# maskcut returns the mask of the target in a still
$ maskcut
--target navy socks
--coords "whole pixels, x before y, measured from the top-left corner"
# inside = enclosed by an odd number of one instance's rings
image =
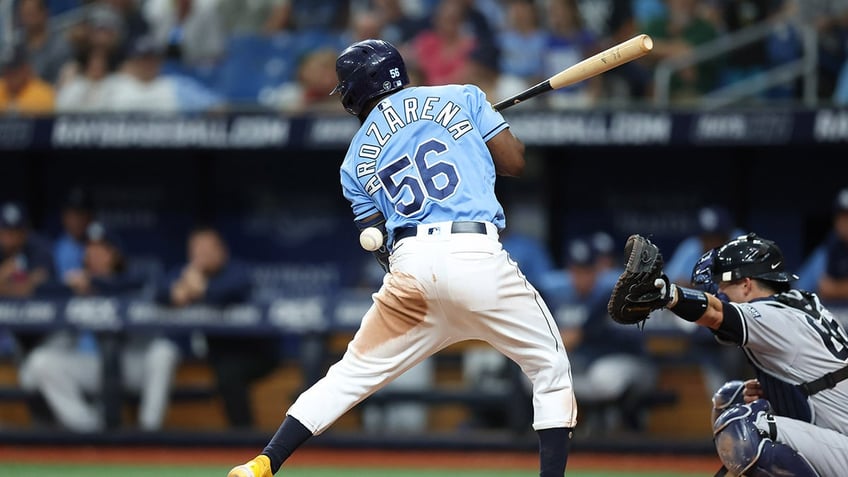
[[[307,429],[296,419],[287,415],[283,422],[263,451],[261,453],[269,458],[272,473],[276,473],[282,465],[285,460],[288,459],[297,448],[312,436],[312,432]]]
[[[540,455],[540,477],[564,477],[567,462],[572,432],[572,428],[551,428],[537,431],[539,437]]]

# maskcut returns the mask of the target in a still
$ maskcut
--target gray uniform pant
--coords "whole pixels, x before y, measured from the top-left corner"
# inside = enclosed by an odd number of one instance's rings
[[[78,349],[76,335],[68,333],[57,333],[38,346],[24,359],[19,370],[19,379],[21,387],[26,390],[40,392],[57,419],[65,427],[76,432],[89,432],[101,430],[104,426],[104,418],[100,404],[96,398],[103,386],[102,365],[101,357],[95,352]],[[180,358],[178,346],[164,338],[132,338],[121,351],[121,382],[125,389],[140,393],[139,426],[145,430],[155,430],[161,427],[167,407],[172,376]],[[96,396],[92,401],[88,396]]]
[[[777,441],[785,444],[802,454],[822,477],[844,475],[848,466],[848,436],[835,431],[797,420],[779,416],[774,416],[777,428]]]

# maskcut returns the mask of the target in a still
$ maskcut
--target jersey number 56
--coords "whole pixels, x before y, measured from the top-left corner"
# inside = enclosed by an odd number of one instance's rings
[[[453,195],[461,181],[456,167],[448,162],[438,160],[428,164],[427,157],[429,153],[438,156],[449,150],[447,145],[435,139],[431,138],[417,146],[412,160],[407,154],[402,156],[377,171],[377,175],[381,181],[387,194],[394,204],[398,213],[404,216],[410,216],[422,210],[426,199],[441,201]]]

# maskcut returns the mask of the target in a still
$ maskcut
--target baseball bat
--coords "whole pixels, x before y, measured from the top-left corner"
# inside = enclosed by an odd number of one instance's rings
[[[515,95],[501,101],[493,106],[495,110],[500,111],[507,108],[546,92],[562,88],[590,78],[643,56],[650,52],[653,47],[653,40],[648,34],[641,34],[620,43],[590,57],[586,58],[543,81]]]

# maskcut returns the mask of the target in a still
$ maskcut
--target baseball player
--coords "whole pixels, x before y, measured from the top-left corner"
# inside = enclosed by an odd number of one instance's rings
[[[363,40],[343,50],[336,62],[339,83],[336,89],[346,110],[360,119],[362,126],[352,141],[341,167],[341,185],[360,229],[376,227],[383,231],[385,246],[373,253],[387,273],[344,356],[291,406],[282,425],[259,456],[230,470],[229,477],[269,477],[307,439],[324,431],[344,413],[418,363],[451,344],[470,339],[484,340],[519,365],[533,385],[534,428],[540,440],[540,476],[564,476],[569,444],[577,413],[569,361],[548,307],[502,247],[497,233],[505,227],[503,210],[494,193],[496,174],[518,176],[524,166],[523,144],[514,137],[502,115],[494,110],[480,89],[469,84],[411,88],[402,56],[391,44],[380,40]]]
[[[610,301],[610,312],[619,322],[630,311],[665,307],[681,318],[709,328],[720,343],[740,346],[756,373],[756,380],[729,382],[714,395],[714,437],[719,456],[728,475],[767,476],[780,475],[829,477],[845,474],[848,462],[848,335],[815,294],[791,288],[790,282],[799,278],[786,270],[781,249],[772,241],[748,233],[704,254],[693,270],[692,281],[708,291],[688,289],[671,283],[665,274],[639,278],[623,287],[617,286]],[[643,237],[630,238],[626,253],[632,260],[627,263],[631,271],[649,263],[657,248]],[[641,293],[642,282],[650,279],[654,292]],[[627,269],[619,282],[629,282]]]

